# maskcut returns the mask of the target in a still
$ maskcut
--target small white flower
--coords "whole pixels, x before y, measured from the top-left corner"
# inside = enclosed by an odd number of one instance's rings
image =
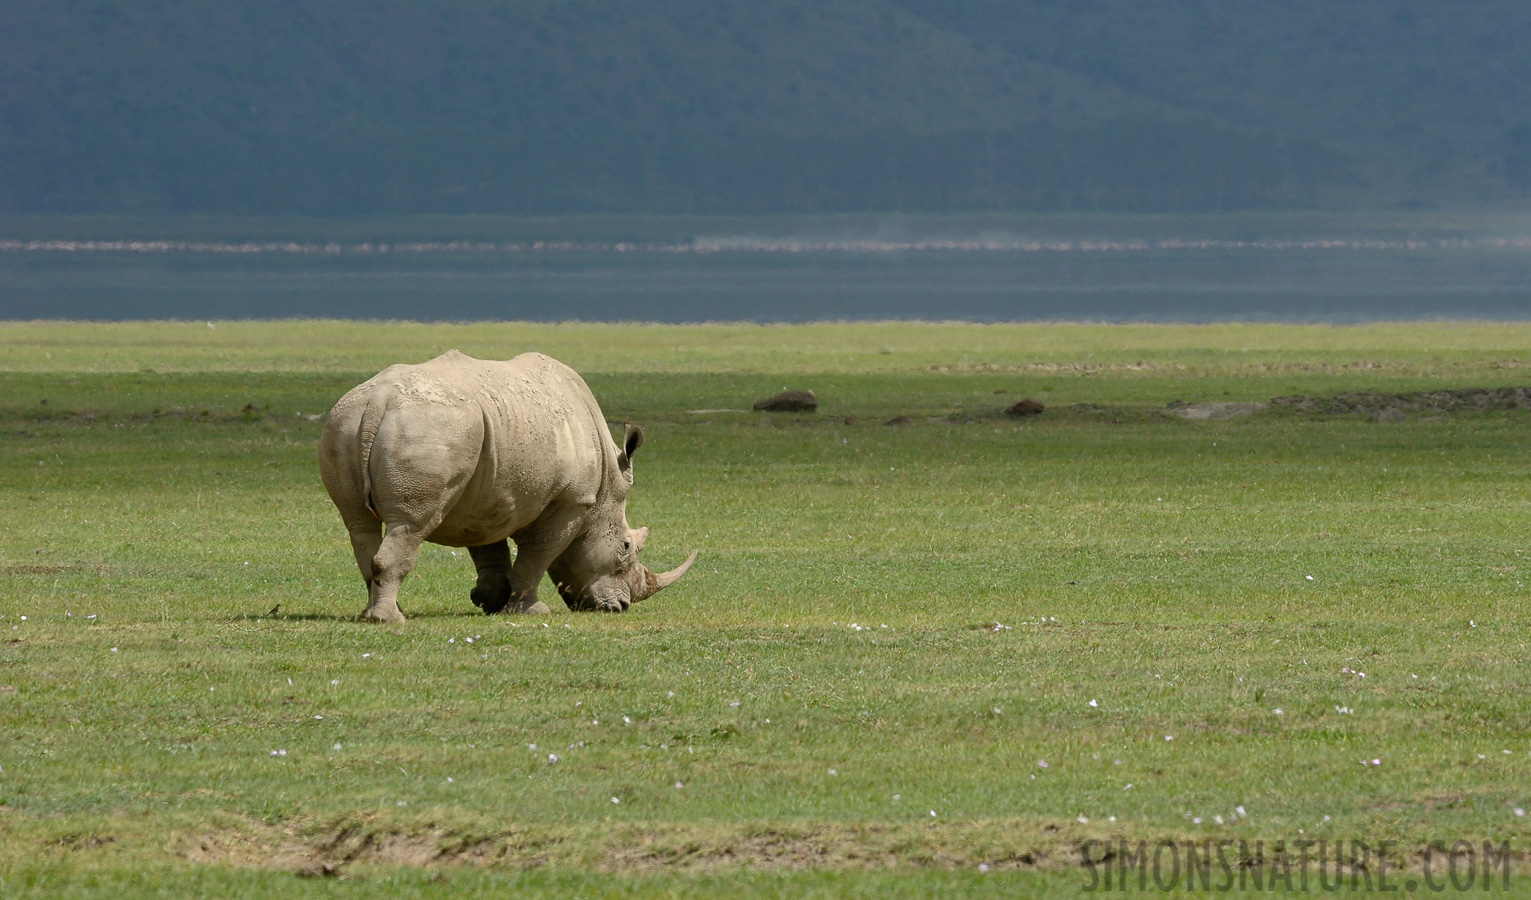
[[[617,797],[614,796],[609,799],[612,804],[620,804],[621,800]]]
[[[1310,575],[1308,575],[1304,578],[1309,581],[1313,581],[1314,580],[1314,576]]]
[[[1224,818],[1220,815],[1214,815],[1213,819],[1216,824],[1220,825],[1224,824]]]
[[[1039,759],[1037,763],[1037,768],[1047,769],[1049,766],[1048,762],[1044,759]]]
[[[731,707],[736,707],[740,706],[740,700],[731,700],[728,705]]]
[[[986,863],[980,863],[977,868],[980,873],[986,873],[990,870],[990,866]]]
[[[1089,819],[1084,815],[1082,814],[1077,817],[1077,821],[1081,824],[1089,824]]]
[[[342,744],[337,742],[333,745],[332,750],[337,752],[343,750]]]
[[[1284,715],[1284,711],[1280,708],[1277,708],[1273,710],[1274,715],[1280,716]]]
[[[1245,808],[1241,805],[1235,807],[1235,811],[1239,817],[1248,817]]]
[[[1174,736],[1172,735],[1165,735],[1165,740],[1166,742],[1170,742],[1174,740]]]
[[[119,652],[119,648],[117,647],[112,647],[111,649],[110,647],[110,652],[115,653]]]
[[[537,751],[537,743],[529,743],[528,746],[529,750],[533,751]]]
[[[837,776],[838,774],[837,770],[833,768],[828,769],[828,774],[831,776]]]
[[[1525,817],[1525,809],[1516,807],[1513,811],[1515,816],[1520,817]]]
[[[630,725],[632,721],[628,715],[623,715],[622,719],[625,726],[626,725]]]
[[[449,644],[454,643],[455,643],[455,637],[451,638],[449,638],[448,642]]]
[[[363,659],[369,658],[373,655],[369,652],[370,653],[364,653],[362,656]]]
[[[323,720],[325,716],[321,715],[314,715],[313,719],[318,720]]]
[[[401,800],[396,803],[396,807],[406,807],[409,803],[405,800]]]
[[[1088,704],[1091,708],[1098,708],[1099,704],[1097,699],[1091,699]]]
[[[454,779],[450,776],[446,778],[446,782],[450,784],[454,783]]]
[[[555,764],[560,761],[560,757],[556,754],[549,754],[547,760],[549,764]]]
[[[936,812],[932,809],[933,810],[929,810],[929,816],[933,818],[937,816]]]
[[[332,679],[330,682],[331,687],[332,686],[338,686],[340,680],[336,679]]]
[[[1193,820],[1193,824],[1201,824],[1204,820],[1200,817],[1194,817]]]
[[[678,790],[684,788],[684,783],[679,781],[674,784],[674,788]]]

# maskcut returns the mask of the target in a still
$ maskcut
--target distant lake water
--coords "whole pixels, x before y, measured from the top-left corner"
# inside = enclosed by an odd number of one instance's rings
[[[724,236],[675,243],[517,241],[243,242],[0,240],[0,319],[217,319],[319,317],[437,321],[514,320],[744,321],[773,322],[887,319],[999,321],[1274,321],[1347,323],[1376,320],[1455,318],[1531,320],[1531,239],[1364,240],[1290,239],[1264,241],[1163,239],[1065,240],[994,238],[963,240],[802,240]]]

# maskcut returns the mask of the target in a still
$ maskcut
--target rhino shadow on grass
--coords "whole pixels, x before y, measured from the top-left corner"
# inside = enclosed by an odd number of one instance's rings
[[[633,483],[632,458],[645,441],[642,428],[628,423],[619,449],[591,392],[577,372],[545,355],[527,352],[508,361],[480,361],[453,350],[420,365],[393,365],[347,393],[331,410],[320,444],[320,475],[345,524],[370,598],[361,618],[384,622],[404,621],[397,599],[400,584],[413,567],[422,541],[468,549],[479,575],[470,599],[485,612],[549,613],[536,594],[546,572],[570,610],[624,611],[677,581],[689,570],[698,552],[672,571],[656,575],[638,560],[649,530],[628,526],[625,502]],[[508,541],[518,545],[513,560]]]

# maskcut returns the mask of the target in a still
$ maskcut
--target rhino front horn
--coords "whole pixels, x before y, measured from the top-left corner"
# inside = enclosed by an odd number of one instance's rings
[[[699,552],[695,549],[682,564],[669,572],[658,574],[646,570],[645,591],[642,597],[634,598],[634,602],[646,599],[661,590],[673,584],[686,574],[696,559]]]

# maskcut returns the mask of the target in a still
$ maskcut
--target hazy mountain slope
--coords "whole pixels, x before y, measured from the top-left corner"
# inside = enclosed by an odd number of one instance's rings
[[[908,11],[967,36],[980,46],[1031,61],[1044,61],[1165,104],[1201,111],[1229,123],[1323,142],[1343,149],[1365,163],[1376,179],[1401,181],[1401,187],[1441,192],[1467,181],[1492,189],[1507,155],[1531,136],[1523,133],[1531,118],[1531,4],[1502,0],[1465,4],[1443,0],[1246,0],[1235,5],[1201,0],[1020,0],[975,0],[958,4],[935,0],[897,0]]]
[[[711,0],[616,4],[581,0],[439,0],[433,3],[264,0],[58,0],[48,4],[0,4],[0,208],[12,211],[129,210],[346,213],[460,211],[1064,208],[1201,209],[1312,203],[1366,188],[1344,153],[1365,161],[1401,126],[1378,111],[1362,127],[1346,127],[1367,87],[1332,92],[1334,109],[1311,98],[1345,66],[1298,65],[1296,47],[1318,32],[1343,45],[1362,12],[1335,13],[1308,0],[1282,7],[1265,0],[1232,7],[1181,0],[945,4],[915,0]],[[1459,130],[1430,119],[1387,165],[1492,184],[1509,151],[1504,122],[1478,112]],[[1476,17],[1444,40],[1428,112],[1449,119],[1451,92],[1463,84],[1463,55],[1476,59]],[[1406,27],[1444,28],[1428,10]],[[1291,71],[1307,80],[1282,93]]]

